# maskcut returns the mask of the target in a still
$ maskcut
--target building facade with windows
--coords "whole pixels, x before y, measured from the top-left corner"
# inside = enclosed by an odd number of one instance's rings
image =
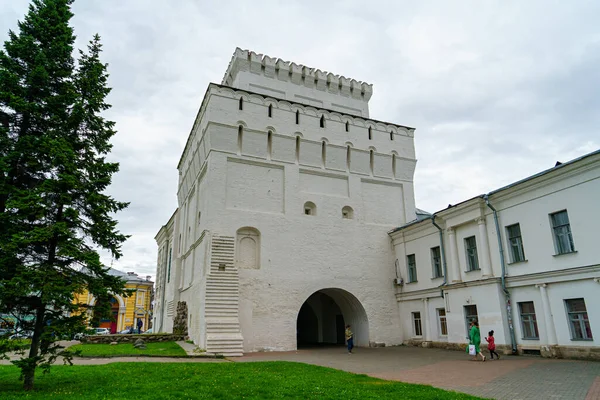
[[[154,288],[154,282],[150,281],[150,276],[142,277],[133,272],[123,272],[110,267],[109,274],[119,277],[125,281],[125,288],[132,292],[130,296],[123,296],[115,294],[109,299],[110,305],[110,317],[106,318],[96,317],[93,313],[89,315],[89,320],[88,325],[92,328],[100,327],[109,329],[111,333],[117,333],[126,329],[133,327],[137,329],[137,320],[141,319],[143,324],[142,329],[144,331],[150,328],[152,323],[152,299]],[[75,294],[74,299],[76,303],[86,304],[92,306],[96,305],[97,299],[86,290],[79,294]]]
[[[457,347],[466,344],[469,320],[479,320],[482,338],[494,329],[496,341],[502,351],[568,357],[591,356],[597,358],[600,353],[600,309],[594,306],[600,303],[600,257],[597,249],[598,241],[597,227],[600,220],[600,151],[597,151],[510,185],[452,206],[390,232],[397,260],[397,294],[405,342],[426,346]],[[446,273],[440,275],[440,259]]]
[[[178,209],[156,235],[158,250],[154,322],[156,332],[170,332],[183,321],[192,340],[210,354],[240,355],[244,352],[294,350],[304,345],[343,344],[345,324],[351,324],[357,346],[397,345],[403,343],[457,347],[465,346],[469,320],[478,319],[483,335],[494,329],[499,349],[554,354],[564,348],[598,348],[600,316],[591,306],[600,294],[598,256],[594,248],[600,194],[598,152],[483,196],[476,197],[431,215],[415,208],[413,178],[416,163],[413,128],[373,119],[368,115],[372,85],[237,48],[221,84],[209,85],[179,162]]]

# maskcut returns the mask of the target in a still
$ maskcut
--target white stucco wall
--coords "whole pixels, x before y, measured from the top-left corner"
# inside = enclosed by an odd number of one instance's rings
[[[506,280],[511,298],[511,312],[517,345],[527,348],[538,348],[546,345],[597,347],[600,318],[592,305],[600,302],[600,259],[595,248],[595,232],[599,214],[595,205],[600,199],[600,155],[596,154],[490,195],[489,200],[497,210],[506,261]],[[506,306],[499,279],[502,273],[497,236],[492,213],[482,198],[475,198],[436,213],[436,221],[444,230],[444,240],[448,270],[448,285],[444,287],[446,302],[450,309],[447,315],[449,334],[447,340],[451,342],[464,342],[464,314],[461,309],[467,304],[476,304],[479,312],[482,334],[495,329],[497,344],[510,344]],[[391,234],[395,255],[399,263],[399,272],[405,283],[397,288],[401,318],[405,327],[411,322],[410,308],[418,306],[423,298],[430,297],[441,283],[439,279],[432,279],[431,247],[440,245],[439,232],[429,219],[406,227]],[[584,298],[594,339],[587,341],[572,340],[565,305],[565,299]],[[576,252],[557,256],[549,214],[567,209]],[[518,302],[533,301],[538,325],[539,339],[533,340],[523,338]],[[512,264],[505,226],[520,223],[526,261]],[[470,236],[476,237],[479,264],[482,269],[478,271],[467,271],[466,255],[464,239]],[[416,254],[418,282],[408,283],[406,255]],[[540,285],[544,286],[548,297],[550,312],[544,313]],[[486,277],[483,270],[487,241],[491,275]],[[454,268],[453,238],[456,243],[456,258],[459,268]],[[548,334],[548,320],[555,335]],[[405,336],[412,331],[405,328]]]

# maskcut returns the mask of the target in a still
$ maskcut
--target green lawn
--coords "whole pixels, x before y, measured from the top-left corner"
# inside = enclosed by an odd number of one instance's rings
[[[127,343],[114,345],[104,344],[81,344],[72,346],[68,349],[75,350],[81,350],[81,356],[88,357],[125,356],[153,355],[168,356],[184,356],[188,354],[175,342],[158,342],[156,343],[146,343],[147,349],[145,350],[139,350],[134,348],[133,344]]]
[[[27,398],[34,399],[180,399],[275,399],[283,398],[316,399],[476,399],[467,395],[445,391],[426,386],[379,380],[362,375],[357,375],[328,368],[289,362],[263,362],[241,363],[226,362],[222,363],[118,363],[90,366],[54,366],[48,375],[38,374],[35,383],[36,390],[31,393],[23,392],[17,367],[0,365],[0,396],[3,400]]]

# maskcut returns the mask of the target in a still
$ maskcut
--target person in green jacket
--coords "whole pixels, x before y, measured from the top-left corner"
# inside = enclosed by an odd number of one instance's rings
[[[486,357],[482,353],[480,349],[480,345],[481,341],[479,326],[478,321],[473,320],[470,322],[469,341],[470,339],[469,345],[474,345],[475,347],[476,354],[472,360],[475,361],[477,360],[477,355],[482,356],[482,361],[486,361]],[[467,354],[469,351],[469,347],[467,347]]]

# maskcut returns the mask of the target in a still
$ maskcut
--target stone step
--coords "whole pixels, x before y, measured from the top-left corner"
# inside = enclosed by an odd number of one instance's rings
[[[205,298],[211,298],[216,300],[229,298],[238,300],[240,296],[239,295],[239,291],[235,290],[222,290],[220,291],[207,291]]]
[[[221,317],[225,316],[238,317],[238,310],[236,309],[234,310],[206,310],[205,312],[205,316],[208,317]]]

